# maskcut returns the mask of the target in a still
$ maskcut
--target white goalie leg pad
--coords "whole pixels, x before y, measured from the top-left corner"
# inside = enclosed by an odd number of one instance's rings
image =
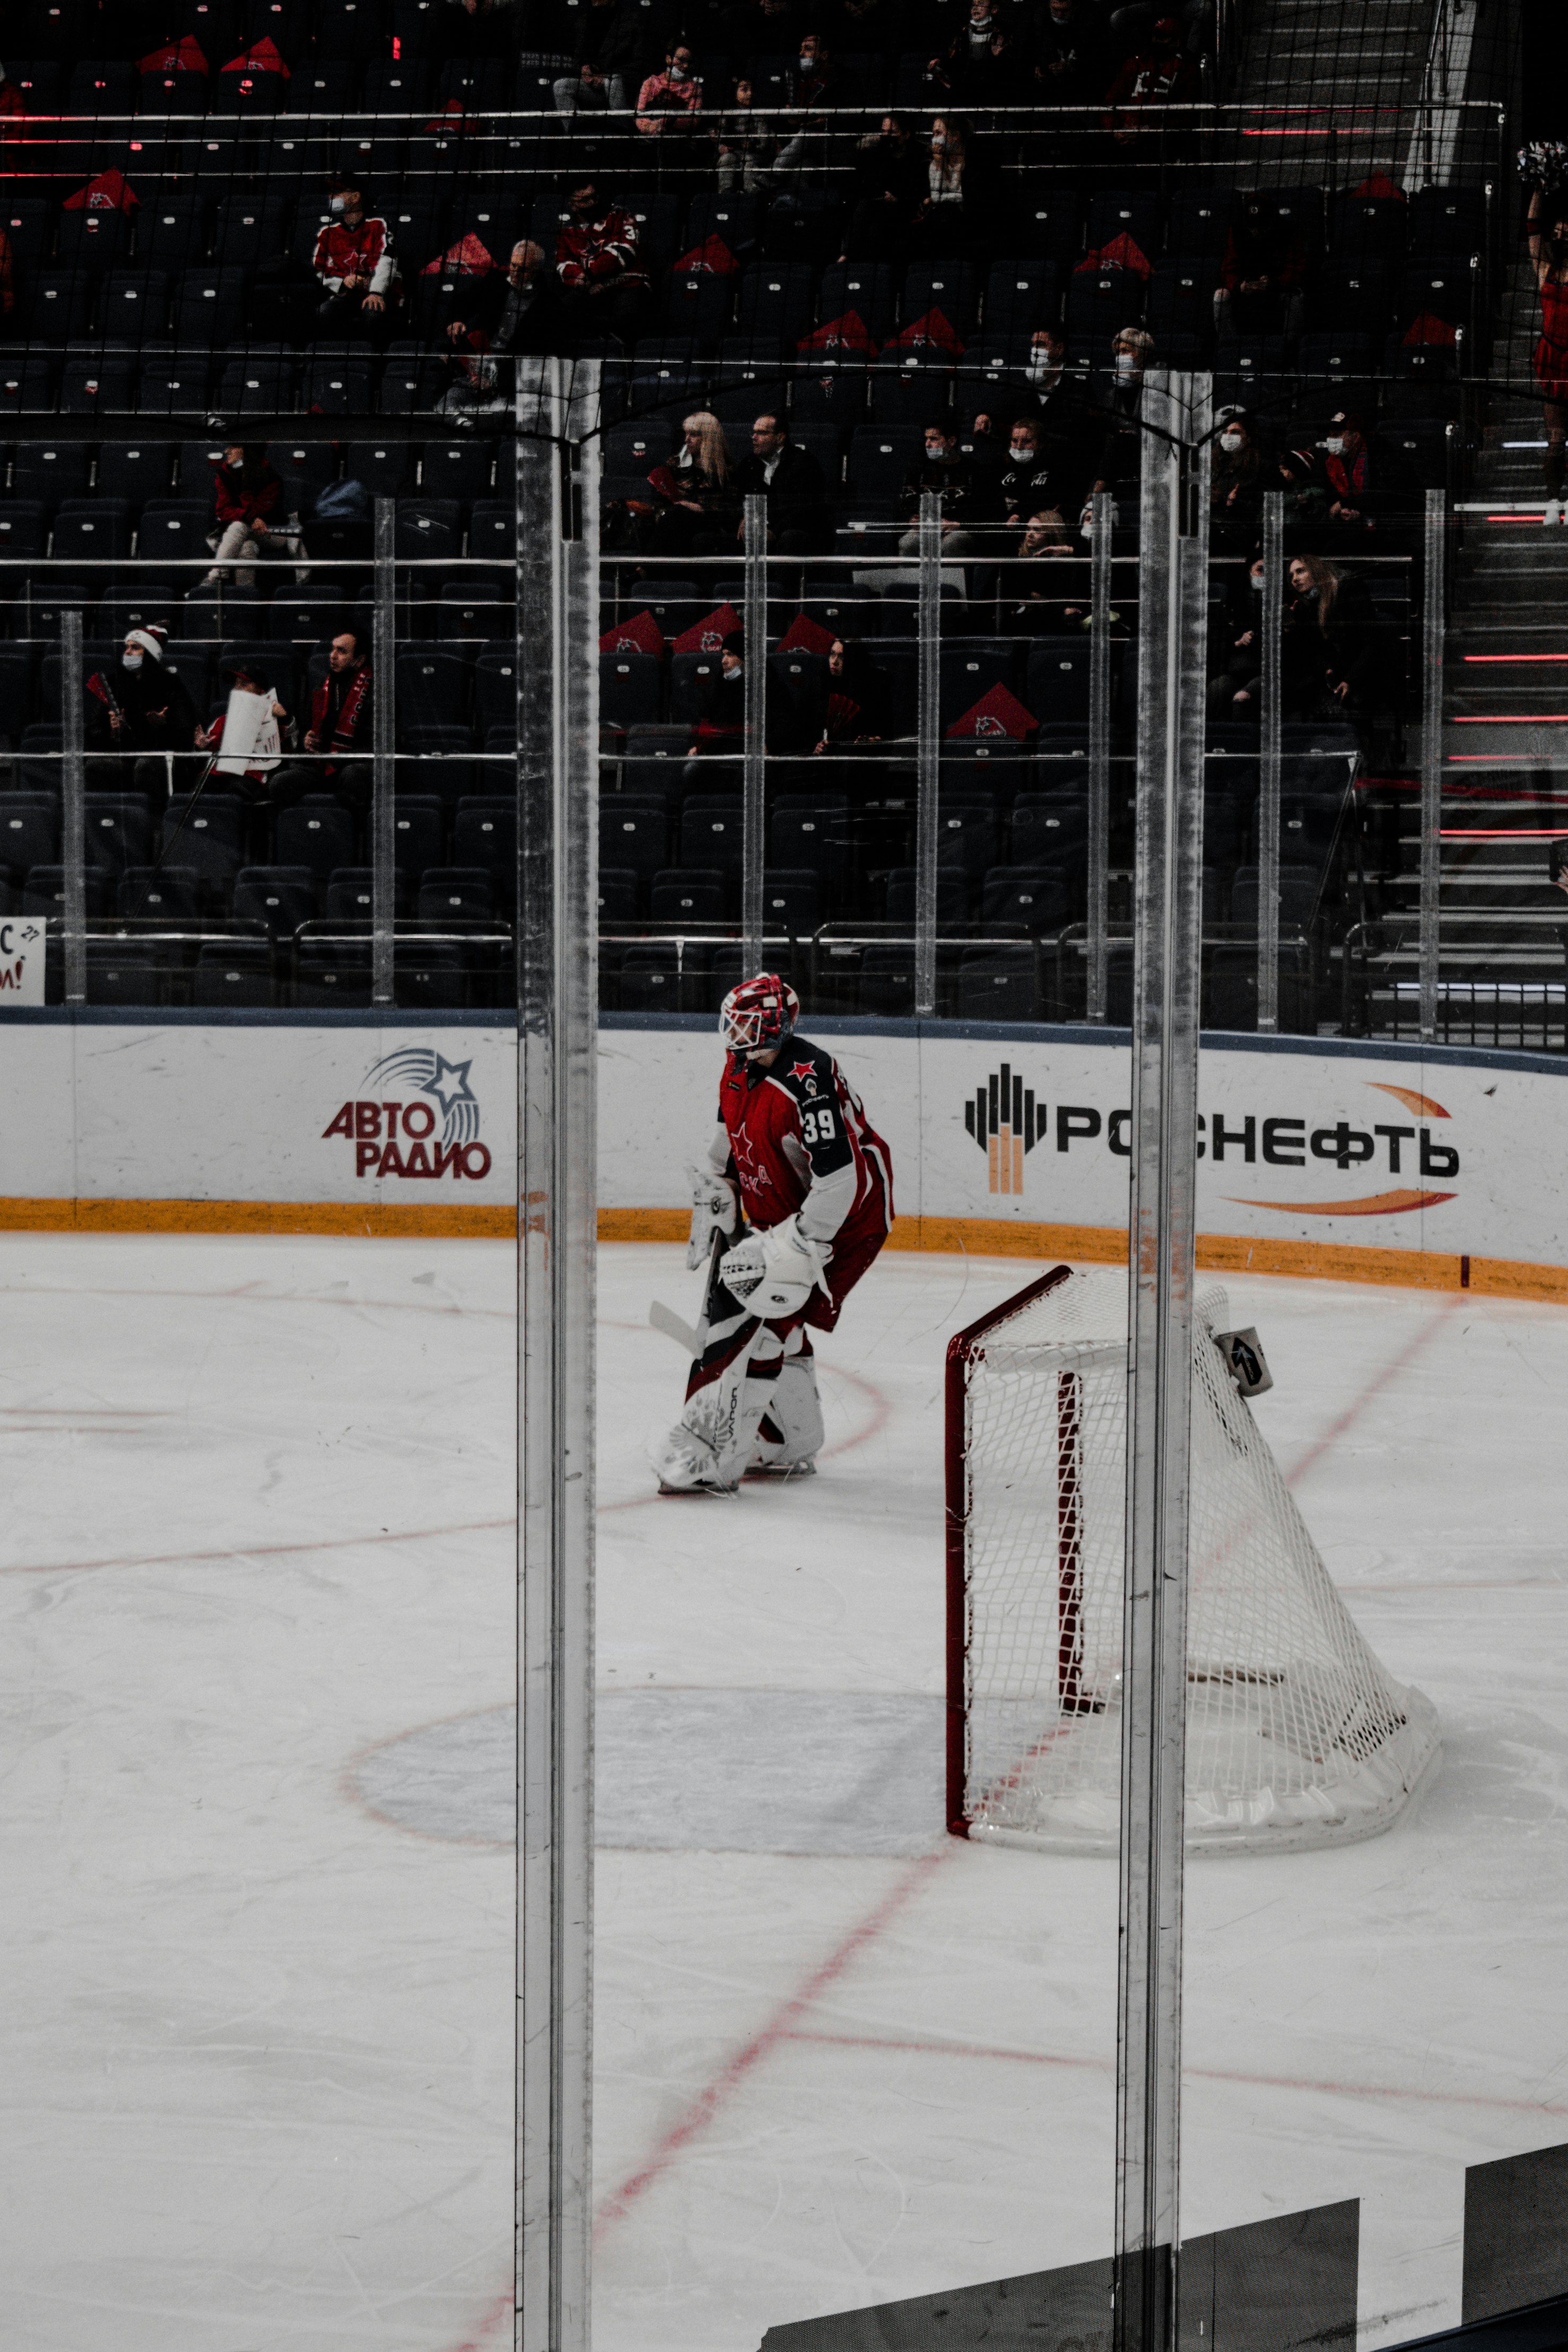
[[[734,1491],[755,1450],[758,1425],[774,1393],[777,1377],[771,1369],[782,1357],[784,1346],[776,1335],[763,1328],[747,1349],[713,1381],[689,1399],[679,1423],[649,1449],[649,1459],[664,1486],[679,1490]]]
[[[776,1475],[810,1472],[826,1435],[817,1384],[816,1356],[789,1353],[788,1349],[769,1401],[751,1467]],[[777,1431],[777,1439],[767,1433]]]

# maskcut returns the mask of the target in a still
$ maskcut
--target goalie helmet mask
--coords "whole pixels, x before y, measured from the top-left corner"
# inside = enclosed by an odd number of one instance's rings
[[[788,1038],[800,1014],[799,998],[792,986],[778,974],[763,972],[739,983],[722,1001],[720,1026],[721,1038],[730,1050],[743,1056],[780,1045]]]

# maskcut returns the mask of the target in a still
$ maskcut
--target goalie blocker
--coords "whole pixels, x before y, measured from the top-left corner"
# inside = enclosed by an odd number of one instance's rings
[[[799,999],[777,975],[761,974],[730,992],[721,1010],[721,1033],[729,1050],[720,1088],[719,1115],[705,1166],[693,1171],[693,1210],[689,1265],[710,1264],[708,1294],[680,1421],[649,1449],[664,1491],[731,1491],[748,1471],[800,1475],[811,1472],[824,1433],[809,1331],[833,1329],[846,1298],[879,1254],[890,1226],[893,1211],[889,1157],[830,1053],[794,1034]]]

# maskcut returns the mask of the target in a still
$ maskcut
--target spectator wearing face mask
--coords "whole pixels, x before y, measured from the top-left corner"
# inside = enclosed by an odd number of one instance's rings
[[[316,314],[322,335],[360,336],[380,341],[387,331],[389,308],[395,296],[399,278],[385,219],[365,212],[361,190],[350,181],[338,184],[330,198],[330,217],[318,233],[311,266],[325,296]]]
[[[745,715],[744,696],[745,643],[743,631],[734,630],[722,638],[718,665],[705,679],[699,679],[696,710],[682,782],[690,790],[717,789],[713,779],[703,777],[700,762],[717,757],[736,757],[743,748]]]
[[[1094,105],[1105,100],[1111,79],[1111,62],[1096,15],[1087,0],[1050,0],[1047,8],[1037,18],[1033,32],[1031,73],[1040,100],[1054,106]]]
[[[1264,570],[1262,555],[1256,555],[1228,583],[1222,617],[1210,623],[1211,666],[1206,705],[1212,716],[1242,718],[1255,716],[1261,672],[1261,614]]]
[[[1054,467],[1046,452],[1039,425],[1034,418],[1023,415],[1014,423],[1009,436],[1006,456],[997,478],[996,486],[1006,523],[1021,529],[1027,517],[1055,507],[1058,494]]]
[[[1119,331],[1112,344],[1112,386],[1110,405],[1111,422],[1104,435],[1090,490],[1110,490],[1114,498],[1124,502],[1137,498],[1142,461],[1142,433],[1139,422],[1143,378],[1154,350],[1153,337],[1142,329],[1130,328]],[[1086,535],[1089,512],[1087,501],[1082,514]]]
[[[201,740],[201,720],[186,688],[177,673],[167,666],[168,630],[161,625],[150,625],[128,632],[118,662],[91,674],[87,680],[87,749],[136,761],[135,780],[140,788],[160,789],[164,785],[171,756],[178,764],[174,773],[188,768]],[[104,789],[110,779],[100,761],[89,766],[89,782],[94,789]]]
[[[910,228],[910,250],[924,259],[959,257],[979,250],[988,236],[994,193],[965,121],[955,114],[938,114],[933,121],[927,154],[924,186]]]
[[[802,37],[790,78],[791,104],[804,110],[815,110],[835,102],[834,81],[827,41],[823,34],[810,31]]]
[[[1229,552],[1252,544],[1256,539],[1265,489],[1270,486],[1270,470],[1256,440],[1249,420],[1237,411],[1224,416],[1211,462],[1211,529],[1216,553]]]
[[[927,79],[952,96],[955,103],[975,110],[1006,102],[1010,90],[1016,90],[1020,60],[1012,26],[994,0],[970,0],[969,11],[944,51],[929,59]]]
[[[1376,436],[1369,438],[1363,419],[1344,411],[1333,418],[1324,446],[1329,500],[1328,518],[1344,538],[1359,538],[1367,532],[1396,530],[1413,522],[1420,504],[1420,488],[1404,456]]]
[[[972,459],[964,457],[950,423],[937,419],[924,428],[921,453],[907,469],[900,494],[910,523],[899,541],[899,552],[906,557],[919,553],[919,509],[921,494],[932,490],[942,499],[942,556],[973,558],[987,551],[977,525],[1002,519],[999,500],[987,495]]]
[[[636,336],[649,302],[648,278],[642,263],[639,227],[632,212],[616,204],[590,176],[573,185],[569,197],[570,218],[556,235],[554,271],[563,297],[562,309],[568,331],[629,339]]]
[[[668,54],[663,69],[649,76],[643,83],[637,95],[636,128],[644,136],[662,137],[671,119],[684,120],[700,111],[702,102],[702,84],[695,76],[693,52],[689,42],[677,42]]]
[[[1062,503],[1065,511],[1076,511],[1093,476],[1103,434],[1103,420],[1090,406],[1082,377],[1069,370],[1068,343],[1058,329],[1044,325],[1034,331],[1025,364],[1026,399],[1018,405],[1017,415],[1029,417],[1039,426],[1042,448],[1058,471],[1057,496],[1049,503]]]

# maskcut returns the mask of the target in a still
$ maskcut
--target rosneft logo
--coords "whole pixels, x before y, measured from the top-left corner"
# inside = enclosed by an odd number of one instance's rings
[[[1304,1116],[1199,1113],[1197,1156],[1225,1169],[1225,1181],[1242,1181],[1241,1169],[1302,1170],[1325,1163],[1343,1171],[1365,1170],[1360,1189],[1321,1199],[1271,1196],[1279,1178],[1266,1177],[1270,1192],[1224,1193],[1236,1204],[1311,1217],[1369,1217],[1432,1209],[1458,1196],[1444,1186],[1460,1173],[1458,1146],[1439,1139],[1437,1125],[1452,1116],[1441,1103],[1414,1089],[1378,1081],[1362,1081],[1369,1090],[1392,1098],[1406,1115],[1403,1119],[1361,1115],[1367,1123],[1342,1115],[1321,1125]],[[989,1192],[1012,1196],[1023,1193],[1026,1159],[1038,1142],[1064,1155],[1087,1148],[1126,1160],[1131,1153],[1131,1111],[1065,1101],[1049,1106],[1005,1062],[964,1103],[964,1125],[969,1135],[987,1155]]]
[[[1024,1158],[1033,1149],[1037,1132],[1035,1092],[1005,1063],[980,1087],[965,1107],[965,1129],[988,1157],[988,1189],[992,1193],[1015,1194],[1024,1192]]]

